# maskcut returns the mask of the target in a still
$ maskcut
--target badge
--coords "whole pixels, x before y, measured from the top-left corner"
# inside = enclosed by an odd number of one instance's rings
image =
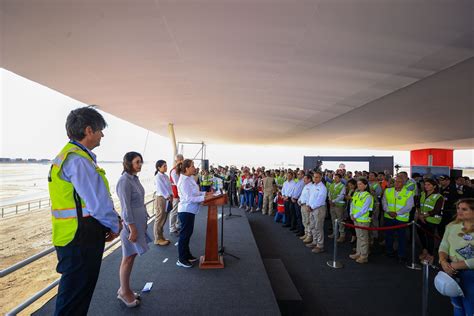
[[[465,247],[460,249],[457,249],[456,252],[460,255],[466,260],[474,258],[474,247],[470,244]],[[471,237],[472,239],[472,236]]]
[[[467,241],[471,241],[473,240],[473,236],[469,234],[464,234],[463,237],[463,239]]]

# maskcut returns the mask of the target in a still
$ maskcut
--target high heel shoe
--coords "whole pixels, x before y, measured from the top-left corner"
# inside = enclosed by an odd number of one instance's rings
[[[136,299],[130,303],[125,300],[119,293],[116,298],[121,301],[125,304],[126,307],[131,308],[137,307],[140,303],[141,302],[137,299]]]
[[[136,299],[141,300],[141,295],[139,293],[135,292],[133,293],[135,298]],[[120,295],[120,288],[117,292],[117,295]]]

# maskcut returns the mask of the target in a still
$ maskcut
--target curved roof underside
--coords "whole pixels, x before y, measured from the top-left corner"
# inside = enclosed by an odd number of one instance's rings
[[[447,1],[441,0],[395,1],[384,0],[242,1],[219,0],[193,1],[132,0],[126,1],[34,0],[1,0],[2,51],[1,62],[2,67],[88,104],[99,104],[102,110],[163,135],[167,135],[167,123],[174,123],[179,141],[203,141],[211,143],[234,143],[405,149],[433,147],[474,148],[473,114],[474,32],[472,18],[473,4],[471,0]]]

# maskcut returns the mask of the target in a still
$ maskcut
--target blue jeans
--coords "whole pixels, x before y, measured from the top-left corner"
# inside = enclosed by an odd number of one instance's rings
[[[249,207],[253,207],[253,202],[254,198],[253,191],[251,190],[245,190],[245,198],[246,206]]]
[[[261,210],[263,206],[263,192],[258,192],[258,208]]]
[[[188,260],[192,257],[189,246],[190,239],[193,233],[194,228],[195,214],[186,212],[179,212],[178,215],[181,226],[178,245],[179,261],[184,262]]]
[[[85,245],[70,244],[60,247],[56,247],[58,262],[56,270],[61,274],[56,302],[55,315],[86,315],[89,307],[99,274],[105,243],[105,238],[102,240],[98,240],[97,243]]]
[[[460,279],[460,286],[462,289],[465,297],[457,297],[451,298],[451,302],[454,308],[453,316],[465,316],[474,314],[474,270],[460,270],[458,276]]]
[[[401,229],[389,230],[385,231],[386,250],[389,254],[394,252],[393,245],[393,239],[395,233],[398,237],[398,258],[406,258],[406,228],[399,228]],[[407,223],[393,219],[384,218],[385,224],[384,226],[394,226],[403,224]]]
[[[240,206],[244,206],[245,202],[245,194],[243,191],[240,195]]]
[[[286,222],[286,217],[284,213],[280,213],[276,212],[274,219],[275,222],[282,222],[284,225]]]

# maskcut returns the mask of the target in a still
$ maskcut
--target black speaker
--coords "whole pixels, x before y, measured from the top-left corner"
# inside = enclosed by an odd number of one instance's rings
[[[202,161],[201,168],[202,170],[206,170],[209,171],[209,160],[205,159],[203,160]]]
[[[452,179],[456,179],[458,177],[462,177],[463,173],[463,170],[459,169],[451,169],[450,172],[450,176]]]

